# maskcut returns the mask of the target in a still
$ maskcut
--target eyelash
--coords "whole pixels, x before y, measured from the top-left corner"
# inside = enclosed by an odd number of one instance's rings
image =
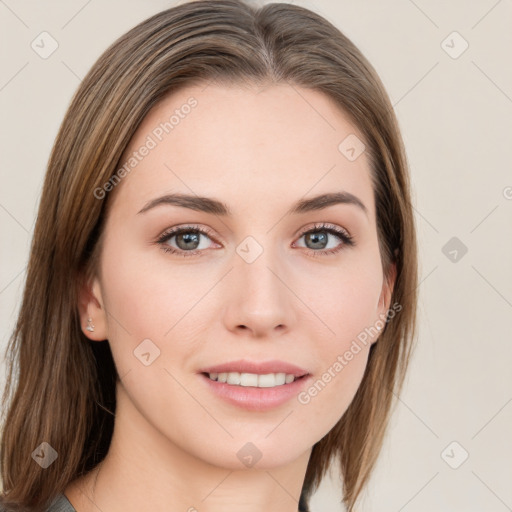
[[[303,231],[299,235],[299,239],[305,235],[322,231],[333,235],[339,238],[342,242],[337,248],[325,250],[321,250],[305,249],[315,257],[319,255],[332,255],[338,253],[346,246],[350,247],[355,245],[354,238],[345,230],[330,224],[324,223],[317,223],[313,228],[309,228]],[[213,239],[211,229],[198,226],[190,225],[177,228],[173,228],[163,233],[156,241],[161,247],[164,252],[179,255],[185,257],[200,255],[206,251],[199,249],[192,251],[178,250],[166,244],[172,237],[182,233],[190,232],[194,232],[205,235]]]

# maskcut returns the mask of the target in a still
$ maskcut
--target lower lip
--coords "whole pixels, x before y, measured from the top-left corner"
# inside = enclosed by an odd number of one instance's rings
[[[290,383],[269,388],[264,388],[233,385],[212,380],[204,374],[199,374],[213,392],[228,402],[241,408],[252,411],[266,411],[281,405],[296,397],[311,379],[311,375],[304,376]]]

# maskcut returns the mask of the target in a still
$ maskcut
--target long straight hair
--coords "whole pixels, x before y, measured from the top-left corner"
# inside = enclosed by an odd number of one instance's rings
[[[81,284],[96,273],[110,194],[99,200],[92,194],[116,173],[123,153],[146,114],[164,97],[186,86],[201,83],[267,84],[280,83],[306,87],[326,94],[361,129],[370,159],[380,253],[385,279],[390,279],[390,264],[396,264],[397,274],[391,302],[400,304],[400,313],[386,324],[377,342],[371,346],[366,371],[353,401],[334,428],[313,447],[302,488],[301,501],[305,504],[335,460],[343,476],[343,502],[350,512],[368,480],[380,452],[395,394],[400,394],[415,335],[417,296],[417,247],[406,154],[392,105],[376,72],[354,44],[326,19],[305,8],[280,2],[256,7],[243,0],[199,0],[170,8],[145,20],[114,42],[95,63],[76,91],[61,125],[49,158],[31,249],[23,298],[16,326],[7,346],[8,376],[3,398],[4,410],[0,465],[4,507],[38,509],[48,505],[70,482],[94,468],[105,457],[111,441],[115,408],[116,372],[108,342],[90,342],[81,331],[78,307]],[[59,455],[46,470],[33,461],[31,454],[45,440]]]

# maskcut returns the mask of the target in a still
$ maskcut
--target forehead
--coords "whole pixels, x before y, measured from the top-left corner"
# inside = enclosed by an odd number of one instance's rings
[[[318,91],[285,84],[255,87],[233,85],[203,84],[184,88],[168,96],[152,109],[136,131],[121,160],[121,165],[128,171],[115,191],[116,202],[140,208],[157,194],[177,192],[217,197],[241,210],[264,201],[274,204],[291,203],[304,196],[343,190],[359,196],[373,217],[373,196],[367,152],[354,159],[347,158],[347,141],[360,152],[364,138],[345,113],[327,96]]]

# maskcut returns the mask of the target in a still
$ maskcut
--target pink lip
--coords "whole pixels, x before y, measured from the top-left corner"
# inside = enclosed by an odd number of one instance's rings
[[[256,362],[245,360],[239,360],[204,368],[200,371],[202,379],[214,393],[231,404],[252,411],[265,411],[286,403],[294,397],[308,384],[312,377],[307,370],[283,361],[275,360],[260,362]],[[278,373],[292,374],[297,378],[294,382],[269,388],[262,388],[250,386],[241,386],[218,382],[210,379],[207,374],[212,373],[228,373],[231,372],[261,374]]]
[[[257,411],[262,412],[279,406],[287,402],[298,395],[312,379],[311,375],[304,376],[291,383],[277,386],[272,388],[261,388],[257,387],[232,385],[211,380],[207,375],[201,374],[200,378],[204,381],[211,391],[229,403],[238,407],[251,411]]]
[[[260,362],[254,362],[246,360],[238,360],[209,367],[199,370],[200,373],[227,373],[231,372],[260,374],[279,373],[291,374],[297,377],[301,377],[307,375],[308,371],[295,365],[283,361],[275,360]]]

